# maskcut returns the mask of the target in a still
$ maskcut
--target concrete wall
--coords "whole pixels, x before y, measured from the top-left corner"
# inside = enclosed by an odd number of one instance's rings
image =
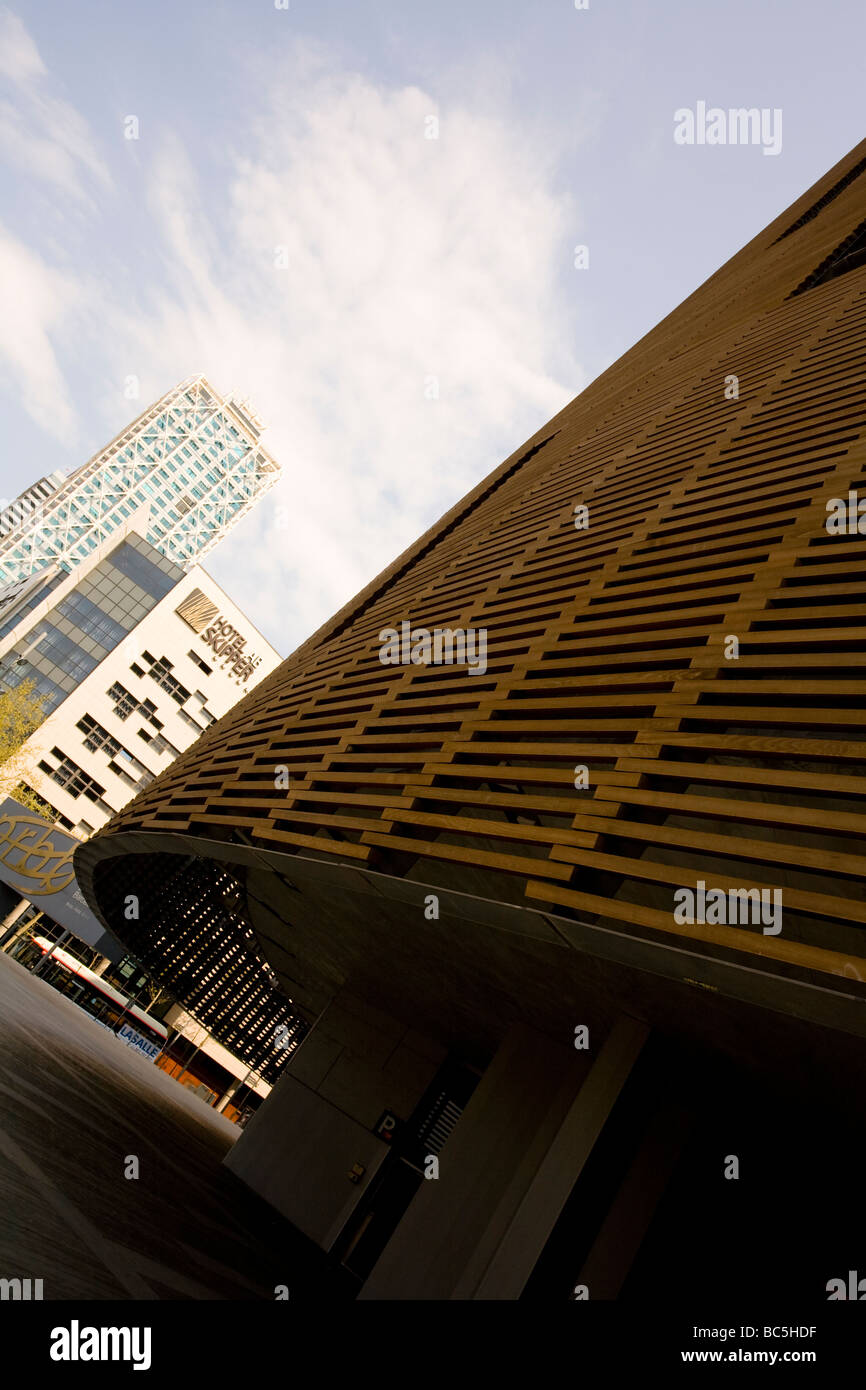
[[[440,1156],[440,1179],[424,1182],[359,1295],[363,1299],[516,1299],[528,1278],[645,1040],[647,1029],[631,1020],[620,1020],[595,1057],[562,1046],[522,1025],[511,1028]]]
[[[285,1074],[224,1160],[233,1172],[324,1249],[331,1247],[390,1149],[372,1131],[385,1110],[405,1121],[414,1109],[445,1057],[444,1050],[413,1030],[343,992],[329,1005],[294,1055]],[[354,1164],[362,1164],[367,1171],[357,1185],[348,1178]]]

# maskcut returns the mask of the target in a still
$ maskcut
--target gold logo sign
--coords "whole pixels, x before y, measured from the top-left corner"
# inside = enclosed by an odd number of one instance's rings
[[[50,827],[41,819],[25,815],[18,816],[0,812],[0,863],[22,883],[25,896],[30,892],[43,895],[55,894],[67,888],[75,879],[72,856],[76,843],[58,844],[53,840]]]
[[[194,631],[198,633],[218,614],[218,607],[198,588],[194,588],[181,602],[174,611]]]

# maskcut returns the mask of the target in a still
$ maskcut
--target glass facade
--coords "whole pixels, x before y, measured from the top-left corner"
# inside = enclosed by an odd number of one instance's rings
[[[279,465],[258,445],[260,430],[251,413],[215,392],[201,376],[172,390],[92,460],[77,470],[46,498],[38,511],[0,538],[0,585],[21,579],[56,561],[71,570],[144,506],[150,511],[139,527],[152,546],[186,570],[199,561],[279,478]]]
[[[43,583],[29,593],[23,602],[10,601],[0,608],[0,639],[6,635],[30,612],[34,610],[57,586],[67,578],[67,571],[59,569]],[[4,609],[8,611],[8,616],[2,617]]]
[[[130,545],[122,545],[111,556],[112,563],[120,572],[137,583],[139,587],[152,596],[157,601],[165,596],[176,583],[176,579],[153,563],[137,549]]]
[[[19,637],[12,648],[0,658],[0,689],[13,687],[26,680],[33,682],[35,694],[41,698],[43,715],[49,715],[183,577],[183,569],[160,554],[139,537],[132,534],[95,567],[41,619]]]
[[[91,636],[107,649],[113,648],[125,635],[125,629],[89,599],[76,590],[59,604],[57,610],[61,615],[70,619],[82,634]]]

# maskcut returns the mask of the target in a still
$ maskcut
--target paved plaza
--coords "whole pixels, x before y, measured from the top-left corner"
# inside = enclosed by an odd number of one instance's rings
[[[331,1299],[352,1294],[321,1253],[235,1179],[221,1163],[240,1130],[22,966],[0,952],[0,1277],[42,1279],[44,1299],[273,1299],[275,1286],[288,1285],[290,1299]],[[126,1178],[132,1156],[138,1159],[139,1178]]]

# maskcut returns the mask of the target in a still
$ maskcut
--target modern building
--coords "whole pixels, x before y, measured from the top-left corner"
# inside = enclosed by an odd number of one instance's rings
[[[11,943],[0,942],[0,948],[29,969],[39,969],[42,979],[77,1005],[121,1043],[138,1051],[234,1123],[244,1124],[270,1091],[272,1087],[220,1044],[180,1006],[164,998],[165,991],[147,987],[150,983],[132,958],[121,955],[114,963],[103,957],[89,966],[86,959],[93,954],[82,940],[65,938],[64,946],[41,933],[42,918],[17,930]]]
[[[184,570],[200,561],[279,478],[280,466],[260,445],[263,424],[246,402],[222,397],[201,375],[182,382],[141,415],[98,454],[65,479],[56,473],[29,489],[0,513],[0,585],[19,582],[54,563],[70,569],[92,554],[143,506],[147,508],[146,540]]]
[[[277,654],[198,562],[278,479],[279,467],[260,445],[262,423],[246,402],[221,397],[201,375],[170,391],[98,455],[68,478],[58,471],[36,483],[0,513],[0,691],[28,683],[40,701],[43,720],[12,761],[0,769],[0,786],[7,797],[23,784],[36,793],[46,816],[81,839],[103,825],[277,663]],[[4,916],[5,949],[36,951],[34,931],[55,933],[88,964],[96,940],[91,930],[78,942],[67,923],[50,925],[50,904],[37,911],[24,897]],[[263,1036],[291,1017],[257,956],[245,958],[236,982],[244,998],[254,1002]],[[242,1060],[211,1040],[208,1079],[224,1073],[230,1090],[266,1053],[272,1077],[287,1059],[288,1050],[276,1056],[248,1029]],[[194,994],[205,1016],[218,1006],[206,979]],[[260,1078],[242,1088],[245,1098],[268,1093],[269,1085]],[[111,972],[123,968],[122,953],[111,938]],[[3,889],[4,912],[15,892]],[[286,1036],[296,1039],[300,1030],[293,1024]]]
[[[0,606],[0,690],[28,681],[43,702],[44,719],[24,745],[15,764],[27,766],[26,784],[37,793],[60,825],[86,836],[103,825],[278,664],[279,655],[200,565],[183,570],[133,530],[123,528],[70,572],[55,564],[42,570],[18,596],[12,613]]]
[[[279,663],[279,655],[202,567],[183,569],[162,555],[127,523],[70,572],[55,563],[28,579],[0,609],[0,692],[27,682],[41,700],[45,716],[10,763],[0,768],[0,790],[9,798],[23,785],[35,794],[47,819],[83,840],[106,823]],[[259,958],[235,952],[239,966],[234,985],[257,1012],[257,1028],[244,1031],[241,1056],[233,1056],[215,1040],[201,1050],[208,1074],[196,1084],[214,1083],[226,1072],[219,1098],[262,1060],[273,1079],[287,1059],[288,1050],[272,1053],[273,1028],[285,1024],[287,1042],[297,1039],[300,1031]],[[222,1005],[208,973],[192,967],[186,979],[186,994],[194,977],[197,1025],[200,1029]],[[27,909],[27,896],[7,914],[5,933],[25,943],[35,930],[48,931],[44,918]],[[57,934],[70,930],[90,946],[111,958],[113,970],[121,966],[123,952],[73,923],[57,921]],[[270,1085],[259,1077],[257,1095],[266,1094]],[[51,902],[38,905],[51,917]],[[251,1082],[243,1091],[246,1097],[256,1089]],[[230,969],[230,955],[222,957],[223,966]]]
[[[277,653],[197,562],[279,477],[279,467],[259,445],[262,423],[246,403],[220,397],[201,375],[170,392],[69,480],[59,471],[36,483],[0,513],[0,692],[28,683],[40,701],[43,720],[11,761],[0,769],[0,787],[7,798],[23,784],[35,794],[53,825],[84,839],[107,821],[278,663]],[[91,967],[107,978],[86,996],[108,1009],[109,976],[121,990],[131,970],[143,982],[140,967],[100,930],[51,917],[53,898],[30,907],[27,895],[5,911],[28,884],[14,873],[22,844],[40,841],[39,858],[51,833],[19,807],[8,815],[13,887],[0,890],[3,948],[38,961],[40,931],[57,938],[47,972],[53,984],[78,991]],[[256,1103],[271,1087],[253,1069],[264,1048],[247,1036],[243,1061],[211,1038],[198,1048],[196,1087],[225,1082],[215,1100],[239,1089],[246,1102]],[[247,999],[255,1000],[265,1032],[291,1018],[257,958],[236,981]],[[206,1015],[215,1005],[205,980],[196,997]],[[271,1075],[287,1060],[287,1050],[273,1058],[267,1048]],[[162,1059],[169,1070],[178,1066],[169,1046]],[[205,1036],[205,1027],[185,1014],[188,1023]]]
[[[357,1275],[363,1298],[679,1301],[698,1290],[708,1307],[821,1303],[832,1280],[863,1264],[863,1090],[866,1083],[866,736],[866,521],[866,142],[862,143],[505,461],[75,854],[80,884],[93,910],[183,998],[186,963],[213,940],[257,943],[308,1033],[227,1160],[234,1172]],[[140,921],[124,923],[122,903],[131,891],[147,899]],[[224,1027],[243,1030],[243,1010],[226,987]],[[178,933],[178,907],[198,932]]]
[[[145,1055],[233,1122],[244,1124],[272,1088],[257,1072],[255,1062],[241,1060],[216,1041],[204,1026],[170,998],[164,986],[154,982],[136,959],[89,912],[75,880],[72,856],[81,839],[8,797],[0,802],[0,950],[40,976],[124,1043]],[[291,1020],[284,1000],[274,992],[271,1028]],[[280,1058],[284,1064],[290,1055],[287,1050]]]

